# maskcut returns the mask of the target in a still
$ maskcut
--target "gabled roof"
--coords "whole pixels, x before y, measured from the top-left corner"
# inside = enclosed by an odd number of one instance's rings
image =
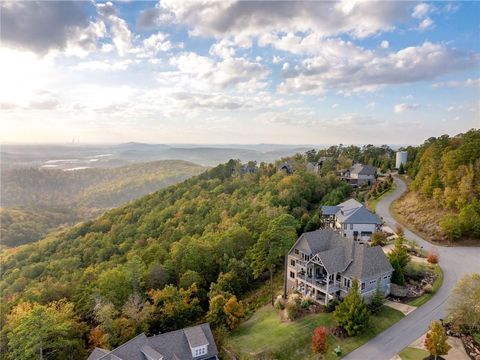
[[[358,244],[358,242],[354,248],[353,260],[345,272],[345,275],[359,279],[363,279],[372,278],[393,271],[393,269],[385,254],[380,246],[368,246],[365,244]]]
[[[363,206],[359,208],[354,210],[351,214],[344,219],[343,223],[360,224],[382,224],[381,220],[378,215],[372,213],[367,209]]]
[[[88,360],[176,360],[209,359],[215,357],[218,353],[210,327],[208,323],[195,326],[148,337],[143,333],[139,335],[111,351],[97,348],[90,354]],[[198,357],[193,358],[191,348],[203,345],[208,345],[206,354]]]
[[[377,168],[371,165],[365,165],[357,163],[358,164],[355,164],[347,170],[351,173],[349,174],[368,175],[375,175],[377,171]]]
[[[375,277],[393,271],[393,269],[380,246],[371,247],[366,244],[355,241],[352,239],[345,238],[333,230],[329,229],[320,229],[315,231],[303,233],[289,252],[291,253],[296,248],[300,249],[313,257],[317,255],[325,268],[329,274],[339,272],[344,274],[344,275],[361,279],[366,279]]]
[[[208,345],[209,343],[202,328],[200,327],[190,327],[192,328],[188,328],[184,329],[184,332],[190,347],[194,348],[196,347]]]
[[[381,224],[382,222],[379,216],[370,212],[363,204],[354,199],[350,199],[341,203],[336,206],[322,206],[322,215],[335,215],[339,223],[366,224]],[[334,213],[335,209],[337,211]]]

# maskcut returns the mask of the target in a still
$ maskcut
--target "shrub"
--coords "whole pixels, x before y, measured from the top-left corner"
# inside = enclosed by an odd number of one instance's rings
[[[293,321],[293,320],[297,319],[300,314],[301,306],[301,299],[300,295],[296,294],[291,294],[288,300],[285,305],[287,311],[287,315],[289,319]]]
[[[274,305],[275,308],[279,310],[281,310],[285,309],[285,301],[281,295],[279,295],[276,299]]]
[[[429,294],[433,293],[433,286],[430,284],[426,284],[423,288],[424,292]]]
[[[313,333],[311,347],[313,352],[317,354],[324,354],[327,352],[328,346],[328,331],[326,327],[322,326],[315,328]]]
[[[372,234],[371,241],[371,245],[374,246],[383,246],[385,245],[387,241],[387,237],[385,233],[381,232],[376,232]]]
[[[399,225],[397,225],[396,228],[395,232],[398,236],[403,237],[404,233],[404,232],[403,228]]]
[[[331,301],[330,300],[328,304],[325,308],[325,312],[330,313],[334,311],[339,304],[340,303],[339,300],[335,299]]]
[[[304,300],[303,298],[300,305],[302,309],[307,309],[312,305],[312,301],[308,298],[304,298]]]
[[[435,249],[431,249],[433,250],[430,250],[427,257],[427,261],[432,264],[437,264],[439,261],[439,255],[437,250]]]

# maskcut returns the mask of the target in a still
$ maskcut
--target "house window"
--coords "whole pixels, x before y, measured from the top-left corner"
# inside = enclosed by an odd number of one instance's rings
[[[290,278],[294,279],[295,277],[295,273],[291,271],[290,274]]]
[[[353,230],[353,224],[350,224],[350,230]]]
[[[350,279],[346,278],[344,278],[344,286],[348,288],[349,286],[350,288]]]
[[[368,236],[369,238],[372,234],[372,232],[361,232],[361,236],[363,237]]]
[[[344,228],[346,231],[347,227],[347,224],[344,224]]]
[[[201,346],[203,347],[195,348],[194,352],[195,356],[196,357],[206,354],[206,346]]]
[[[365,282],[362,282],[361,285],[361,290],[364,290],[365,288]]]
[[[376,280],[372,280],[368,283],[371,285],[375,284],[376,282]]]
[[[293,259],[292,258],[290,262],[291,266],[295,266],[295,260]]]
[[[299,254],[299,250],[298,249],[294,249],[294,252],[297,256]]]

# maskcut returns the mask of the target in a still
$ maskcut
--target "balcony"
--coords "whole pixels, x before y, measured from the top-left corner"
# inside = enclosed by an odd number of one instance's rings
[[[297,272],[297,278],[298,280],[323,291],[326,292],[327,282],[327,278],[325,277],[320,277],[308,276],[304,271],[301,271]],[[328,287],[329,293],[337,291],[339,288],[339,284],[337,283],[334,287],[334,282],[330,281],[328,285]]]

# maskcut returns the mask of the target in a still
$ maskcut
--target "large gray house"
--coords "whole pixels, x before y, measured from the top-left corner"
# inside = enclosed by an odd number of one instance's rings
[[[370,240],[371,236],[374,232],[380,231],[382,221],[379,216],[371,212],[361,203],[354,199],[350,199],[335,206],[321,206],[321,215],[326,227],[327,227],[337,230],[342,236],[357,240],[365,241]]]
[[[376,182],[377,172],[377,168],[373,166],[369,165],[365,165],[358,163],[356,163],[348,169],[344,171],[341,175],[342,179],[354,187],[358,187],[366,185],[371,185]]]
[[[95,348],[88,358],[88,360],[189,360],[193,359],[197,360],[217,360],[218,351],[208,322],[200,325],[179,330],[148,337],[143,333],[123,344],[111,351],[99,348]]]
[[[300,236],[287,255],[286,278],[286,292],[297,291],[312,298],[317,302],[326,305],[331,300],[337,298],[343,298],[351,287],[353,279],[358,279],[361,295],[367,299],[372,296],[378,287],[386,296],[390,291],[391,277],[393,269],[380,246],[370,246],[364,243],[343,237],[337,232],[330,229],[321,229],[305,233]]]

